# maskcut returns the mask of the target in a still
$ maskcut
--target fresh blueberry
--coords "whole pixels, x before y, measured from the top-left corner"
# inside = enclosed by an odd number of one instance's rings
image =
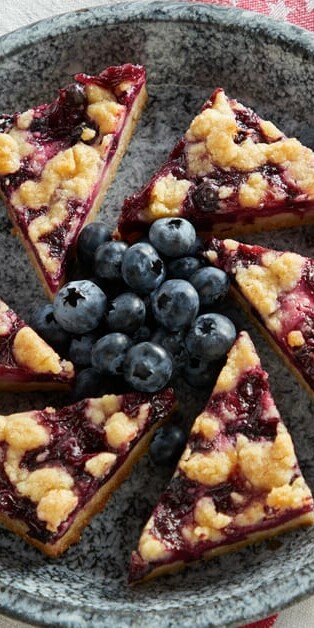
[[[176,332],[171,332],[163,327],[159,327],[152,336],[151,341],[162,346],[170,355],[172,359],[173,365],[173,370],[176,371],[183,367],[187,359],[187,351],[185,345],[185,330],[180,330]]]
[[[100,221],[90,223],[83,228],[78,236],[77,245],[77,255],[78,259],[82,265],[86,264],[91,265],[94,259],[94,255],[98,247],[105,242],[109,241],[111,237],[110,231],[105,223]]]
[[[155,318],[161,325],[172,331],[176,331],[181,328],[189,326],[194,320],[197,315],[199,307],[199,298],[195,289],[190,283],[185,280],[177,279],[171,279],[164,282],[151,296],[152,307]]]
[[[208,313],[198,317],[193,324],[187,334],[186,339],[186,345],[190,356],[209,361],[218,360],[225,356],[235,341],[236,335],[236,330],[232,321],[225,316],[217,313]]]
[[[207,389],[212,388],[215,383],[220,371],[223,366],[223,361],[208,362],[207,360],[197,359],[199,358],[188,357],[185,363],[183,371],[183,376],[187,383],[196,388],[205,387],[205,385]]]
[[[105,313],[107,299],[103,291],[94,283],[88,280],[70,282],[61,288],[55,298],[53,305],[53,312],[56,319],[63,329],[74,334],[84,334],[96,329]]]
[[[196,290],[199,296],[200,304],[201,307],[208,307],[222,300],[228,293],[230,282],[228,275],[222,270],[212,267],[205,267],[197,270],[190,276],[189,280]]]
[[[191,256],[197,256],[202,252],[204,251],[204,243],[202,239],[198,236],[197,235],[194,243],[193,246],[189,248],[188,255]]]
[[[193,201],[197,209],[205,213],[210,212],[216,209],[219,201],[218,192],[219,186],[215,180],[208,179],[203,181],[197,186],[192,195]]]
[[[157,430],[149,449],[149,453],[153,463],[157,466],[168,466],[176,464],[178,460],[183,452],[186,442],[186,434],[184,430],[177,425],[173,424],[169,424]]]
[[[201,268],[202,264],[200,260],[195,257],[189,256],[172,260],[168,263],[167,272],[167,276],[170,278],[180,279],[184,279],[188,280],[197,270]]]
[[[93,346],[96,341],[96,337],[95,334],[88,334],[81,336],[75,336],[72,338],[69,350],[69,358],[76,366],[80,368],[87,367],[91,365],[91,351]]]
[[[102,377],[99,371],[94,368],[90,367],[82,370],[77,374],[74,388],[73,393],[73,397],[74,401],[78,401],[86,398],[93,397],[98,397],[100,393],[102,381]]]
[[[64,94],[64,99],[66,104],[74,107],[81,106],[86,104],[86,94],[84,85],[77,83],[72,83],[63,90]]]
[[[128,247],[126,242],[113,240],[100,245],[95,252],[94,261],[94,269],[97,278],[116,282],[122,280],[121,271],[121,264]]]
[[[30,323],[34,330],[61,355],[66,356],[69,349],[71,337],[59,324],[56,320],[53,311],[53,304],[47,304],[42,307],[38,308],[32,315]]]
[[[164,348],[154,343],[148,342],[142,342],[130,348],[126,356],[124,364],[124,375],[126,380],[134,389],[145,392],[156,392],[165,386],[170,380],[172,373],[172,360]]]
[[[106,320],[108,327],[111,331],[119,331],[126,334],[132,334],[144,323],[146,311],[145,305],[142,299],[136,294],[129,292],[124,292],[110,302],[107,307]]]
[[[155,221],[151,226],[149,232],[149,238],[152,244],[160,253],[169,257],[180,257],[188,254],[189,251],[195,243],[196,235],[194,227],[188,220],[181,218],[175,218],[162,218]]]
[[[133,344],[138,344],[138,343],[146,341],[150,339],[152,333],[150,328],[146,325],[143,325],[137,329],[132,335],[132,338]]]
[[[135,291],[141,294],[148,294],[155,289],[161,284],[165,277],[166,272],[164,263],[153,246],[148,243],[140,242],[129,247],[125,253],[122,262],[122,275],[125,282]]]
[[[92,366],[102,372],[108,373],[112,375],[120,375],[123,370],[123,366],[127,352],[133,344],[131,340],[127,335],[116,332],[114,333],[106,334],[95,343],[92,349],[91,358]]]

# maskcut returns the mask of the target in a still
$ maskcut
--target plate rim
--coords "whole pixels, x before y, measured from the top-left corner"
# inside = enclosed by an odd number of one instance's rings
[[[82,30],[85,26],[91,28],[91,21],[98,25],[120,23],[135,23],[140,20],[154,21],[189,22],[195,21],[206,24],[218,24],[227,30],[231,28],[267,36],[271,42],[280,46],[285,43],[290,50],[306,54],[314,60],[314,34],[303,28],[287,22],[281,22],[259,13],[227,6],[208,4],[204,1],[184,0],[116,0],[110,0],[95,7],[80,9],[45,18],[15,30],[0,37],[0,64],[9,57],[28,47],[45,40],[48,36],[52,38],[66,31]],[[68,601],[62,604],[62,611],[59,605],[37,595],[16,589],[10,585],[1,585],[0,596],[0,612],[6,616],[44,626],[65,626],[69,628],[86,625],[86,621],[93,621],[93,628],[110,626],[104,622],[103,611],[85,603],[78,609]],[[269,602],[268,615],[306,598],[314,593],[314,581],[306,591],[298,591],[291,593],[288,600],[282,600],[280,605]],[[135,617],[139,618],[140,614],[142,628],[153,625],[148,618],[152,611],[127,609],[116,611],[122,620],[133,622]],[[253,615],[248,607],[246,612],[224,625],[229,626],[265,617],[265,607],[257,601]],[[205,602],[196,608],[202,609],[202,626],[213,620],[206,615]],[[171,620],[175,619],[181,608],[170,608]],[[309,567],[314,576],[314,561],[312,565],[306,565],[298,571],[299,575]],[[286,580],[288,574],[284,574],[278,582]],[[195,605],[184,608],[195,611]],[[76,618],[73,624],[73,612],[76,608]],[[262,582],[255,592],[264,587]],[[222,624],[210,623],[217,627]],[[111,611],[111,619],[115,612]],[[150,623],[146,625],[146,617]],[[159,623],[160,628],[165,624]]]

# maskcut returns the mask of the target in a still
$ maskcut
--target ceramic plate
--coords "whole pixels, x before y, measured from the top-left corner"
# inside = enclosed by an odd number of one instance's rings
[[[215,86],[223,86],[228,94],[255,108],[281,126],[286,133],[298,135],[313,125],[314,71],[314,40],[311,34],[290,25],[270,20],[257,14],[188,2],[142,2],[111,3],[113,4],[56,17],[20,30],[1,39],[0,69],[2,110],[19,110],[54,96],[57,88],[67,82],[75,71],[97,72],[110,64],[129,62],[146,64],[150,98],[148,106],[103,207],[103,215],[114,225],[123,197],[138,188],[160,163]],[[132,589],[126,586],[126,572],[131,550],[135,548],[141,527],[170,476],[170,470],[157,471],[147,457],[138,464],[131,477],[114,496],[104,513],[96,517],[84,533],[80,544],[72,548],[60,560],[50,561],[5,530],[0,530],[0,610],[32,623],[79,628],[83,626],[161,628],[178,625],[185,627],[229,626],[264,616],[314,592],[314,529],[296,531],[270,543],[264,543],[190,569],[176,576]],[[313,404],[253,329],[248,327],[261,354],[264,367],[270,371],[270,379],[277,403],[292,433],[302,469],[309,484],[314,488],[314,437]],[[46,301],[22,247],[10,233],[10,226],[2,206],[0,212],[0,260],[1,294],[8,303],[27,319],[35,306]],[[314,246],[313,228],[251,236],[252,241],[311,254]],[[1,393],[1,412],[5,413],[55,403],[60,405],[66,401],[64,397],[34,394],[16,396]]]

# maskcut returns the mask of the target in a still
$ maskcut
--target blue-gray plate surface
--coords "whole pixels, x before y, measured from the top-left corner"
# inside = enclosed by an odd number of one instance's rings
[[[146,64],[150,102],[103,206],[103,214],[114,226],[122,199],[140,186],[161,162],[213,88],[219,86],[280,125],[287,134],[297,134],[314,125],[314,37],[303,30],[248,12],[186,2],[152,2],[136,1],[109,5],[56,17],[20,30],[1,39],[0,47],[1,110],[7,111],[21,110],[54,96],[58,87],[67,82],[75,71],[96,72],[111,64],[130,62]],[[104,512],[96,517],[84,533],[81,542],[58,560],[49,560],[4,530],[0,530],[0,610],[33,623],[80,628],[81,626],[163,628],[171,626],[190,627],[228,626],[264,616],[314,592],[314,528],[289,533],[275,543],[264,543],[192,568],[169,579],[164,578],[142,587],[131,589],[125,584],[130,551],[135,547],[141,527],[169,477],[167,470],[157,471],[146,456],[137,466],[131,477],[117,492]],[[249,327],[267,369],[276,400],[295,442],[302,469],[310,485],[314,490],[314,437],[313,404],[255,331]],[[33,307],[46,300],[20,243],[10,235],[10,225],[2,206],[0,212],[0,252],[1,296],[27,320]],[[311,254],[314,246],[313,231],[311,227],[252,236],[251,241]],[[1,394],[1,413],[66,402],[62,396]],[[187,405],[191,414],[196,411],[195,401],[188,396]]]

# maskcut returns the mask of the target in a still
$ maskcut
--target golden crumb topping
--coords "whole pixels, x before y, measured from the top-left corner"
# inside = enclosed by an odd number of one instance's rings
[[[97,478],[104,477],[102,476],[106,475],[115,463],[117,458],[116,454],[108,452],[104,452],[95,455],[91,458],[85,463],[85,470],[92,475]]]
[[[28,368],[36,373],[51,373],[58,376],[65,368],[70,372],[74,370],[70,362],[62,362],[56,352],[41,338],[30,327],[25,326],[18,331],[14,339],[13,350],[14,357],[18,365],[24,368]]]
[[[122,105],[111,100],[106,99],[99,102],[95,102],[87,106],[87,113],[90,119],[96,122],[99,128],[101,134],[106,135],[114,132],[118,130],[122,124],[126,113],[126,108]]]
[[[194,522],[188,526],[185,526],[182,533],[186,540],[192,543],[197,543],[203,541],[209,541],[216,542],[223,538],[221,531],[231,523],[232,519],[233,518],[222,513],[217,512],[214,502],[210,497],[203,497],[197,501],[194,511]]]
[[[45,445],[49,442],[49,433],[46,427],[42,425],[33,417],[27,413],[18,413],[5,417],[1,417],[3,426],[2,433],[2,440],[4,440],[8,443],[10,447],[23,452]]]
[[[19,114],[17,120],[17,127],[22,130],[24,130],[28,129],[33,119],[33,109],[29,110]]]
[[[311,492],[305,482],[303,477],[297,477],[291,485],[289,484],[273,488],[270,492],[267,498],[267,505],[272,508],[278,509],[295,508],[301,508],[307,500],[311,498]]]
[[[242,206],[253,207],[259,207],[263,200],[267,190],[269,186],[267,180],[263,177],[261,173],[256,172],[249,175],[245,183],[241,184],[239,190],[239,201]]]
[[[290,347],[298,347],[303,346],[305,342],[305,338],[300,330],[293,330],[288,333],[287,338],[287,342]]]
[[[91,420],[93,424],[99,425],[104,422],[106,418],[119,411],[121,407],[121,397],[116,395],[105,395],[101,398],[90,399],[89,404],[86,410],[87,417]]]
[[[235,522],[237,526],[241,527],[246,526],[255,525],[265,517],[264,504],[255,500],[254,502],[249,504],[242,512],[235,516],[234,522]]]
[[[120,411],[113,414],[108,418],[104,427],[104,431],[106,435],[109,445],[114,448],[119,448],[121,445],[126,444],[131,441],[136,437],[139,427],[135,419],[132,419],[125,414],[126,413]]]
[[[251,369],[260,365],[260,361],[253,344],[248,334],[243,331],[239,336],[237,341],[231,349],[229,353],[227,361],[219,376],[215,386],[215,393],[227,392],[235,387],[238,378]]]
[[[18,143],[8,134],[2,133],[0,135],[0,175],[5,175],[13,173],[18,171],[20,167],[20,155]]]
[[[181,206],[191,185],[190,181],[184,179],[180,180],[178,179],[170,173],[169,174],[158,179],[152,188],[149,206],[144,211],[143,216],[149,219],[155,219],[170,216],[180,215],[181,211]]]
[[[52,489],[45,495],[40,500],[37,507],[37,513],[38,519],[45,521],[47,524],[47,529],[54,533],[58,528],[61,523],[66,520],[71,513],[76,507],[78,503],[78,497],[71,490],[65,489]]]
[[[278,323],[277,318],[271,319],[272,315],[275,314],[278,308],[278,298],[284,293],[294,289],[301,277],[304,262],[304,258],[297,254],[290,252],[279,254],[268,252],[263,255],[262,260],[263,266],[253,264],[247,267],[240,267],[236,268],[235,277],[244,295],[248,300],[261,314],[264,319],[268,318],[270,324],[276,326]]]
[[[237,443],[236,447],[237,451],[238,463],[245,478],[247,478],[251,484],[257,488],[269,490],[289,483],[293,475],[294,468],[297,463],[292,441],[288,432],[283,424],[279,422],[277,430],[277,435],[274,441],[256,441],[252,442],[242,434],[237,437]]]
[[[214,165],[224,169],[234,168],[246,172],[255,171],[269,162],[284,168],[288,179],[299,187],[311,197],[314,193],[314,156],[311,150],[305,147],[295,138],[285,138],[281,132],[269,121],[260,121],[261,129],[269,139],[271,143],[256,143],[249,137],[240,143],[236,142],[237,132],[241,130],[237,125],[235,113],[224,92],[218,92],[211,108],[206,108],[194,118],[186,134],[188,142],[187,153],[188,167],[190,174],[202,176],[211,171]],[[240,189],[239,199],[242,205],[256,207],[262,202],[268,183],[260,180],[261,174],[256,179],[249,177],[249,181],[243,184]],[[236,108],[242,109],[239,103]]]
[[[147,523],[144,529],[139,542],[139,551],[142,557],[146,561],[154,561],[161,560],[167,557],[170,553],[162,542],[156,538],[153,534],[152,530],[154,521],[152,516]]]
[[[214,439],[219,432],[219,422],[216,417],[213,416],[205,410],[205,411],[200,414],[196,419],[194,423],[192,428],[191,433],[200,433],[206,438],[210,440]]]
[[[87,99],[90,104],[96,103],[105,100],[112,101],[116,102],[116,98],[114,94],[111,90],[101,87],[95,84],[90,84],[85,86]]]
[[[237,460],[237,455],[235,451],[232,447],[226,447],[225,451],[212,451],[205,453],[197,452],[191,453],[189,449],[187,448],[179,463],[179,469],[184,472],[187,477],[192,480],[198,481],[206,485],[211,486],[218,484],[227,480],[235,465]]]

